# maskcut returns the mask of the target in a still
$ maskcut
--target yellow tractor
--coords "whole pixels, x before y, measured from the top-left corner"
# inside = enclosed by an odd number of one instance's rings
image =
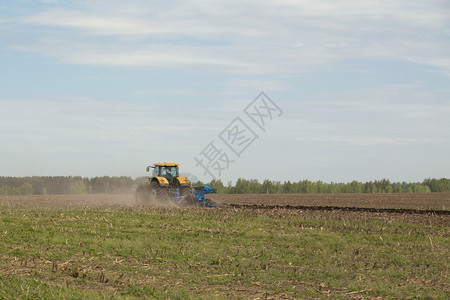
[[[145,183],[137,187],[136,192],[136,200],[141,203],[157,204],[167,205],[174,204],[178,206],[196,206],[199,204],[192,190],[190,182],[188,178],[184,176],[179,176],[179,163],[169,163],[165,162],[163,163],[156,163],[152,166],[148,166],[146,169],[147,173],[152,169],[152,176],[148,178]]]

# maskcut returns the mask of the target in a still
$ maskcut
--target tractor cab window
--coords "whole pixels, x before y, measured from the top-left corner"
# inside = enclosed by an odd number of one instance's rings
[[[177,169],[176,167],[162,167],[161,170],[161,174],[160,176],[177,177],[178,174]]]
[[[169,171],[172,177],[178,177],[178,168],[176,167],[171,167],[170,166]]]
[[[153,175],[154,177],[159,176],[160,172],[159,166],[156,166],[153,171]]]

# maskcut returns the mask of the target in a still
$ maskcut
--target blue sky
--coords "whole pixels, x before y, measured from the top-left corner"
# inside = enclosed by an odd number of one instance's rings
[[[226,181],[247,178],[299,181],[304,179],[340,182],[355,180],[367,181],[385,178],[395,181],[419,181],[450,176],[450,3],[446,1],[232,1],[57,1],[7,1],[0,2],[0,176],[78,175],[83,176],[145,176],[145,166],[160,161],[180,161],[182,170],[208,182],[211,178],[193,159],[204,155],[211,141],[217,148],[216,159],[226,156],[230,163],[216,177]],[[238,157],[219,136],[238,116],[258,137]],[[283,112],[268,118],[264,132],[243,111],[263,91]],[[208,168],[214,169],[212,159]]]

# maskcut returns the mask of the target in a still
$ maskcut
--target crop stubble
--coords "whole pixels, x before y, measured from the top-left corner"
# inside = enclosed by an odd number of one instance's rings
[[[78,288],[85,287],[96,289],[98,284],[113,294],[119,291],[130,295],[135,287],[141,294],[146,285],[157,286],[166,282],[171,289],[178,289],[181,279],[174,274],[189,272],[191,268],[205,270],[208,283],[197,290],[188,285],[181,285],[191,295],[212,295],[218,291],[223,295],[246,298],[250,297],[287,298],[309,295],[314,298],[319,296],[343,298],[375,298],[379,296],[400,296],[404,292],[392,290],[397,283],[403,285],[410,281],[417,281],[422,296],[430,294],[432,289],[449,290],[444,269],[426,265],[427,258],[445,257],[446,245],[444,238],[448,237],[449,215],[419,214],[394,214],[375,212],[358,212],[338,210],[307,210],[220,208],[212,215],[214,209],[200,210],[164,210],[141,206],[134,202],[133,195],[86,195],[0,196],[0,209],[24,211],[23,218],[34,227],[22,226],[25,231],[30,230],[33,236],[42,222],[55,222],[54,235],[59,238],[58,227],[67,231],[75,230],[91,239],[89,230],[95,230],[99,237],[98,242],[101,247],[93,247],[83,240],[77,244],[80,249],[73,254],[59,258],[59,249],[71,252],[69,245],[75,243],[66,240],[52,246],[43,255],[27,254],[29,250],[20,244],[14,245],[11,254],[2,256],[7,262],[0,269],[0,273],[26,278],[35,274],[47,282],[65,283],[69,282]],[[449,206],[450,193],[433,194],[389,194],[361,195],[357,194],[297,195],[212,195],[212,199],[220,203],[308,206],[328,206],[388,208],[404,208],[446,210]],[[140,253],[118,245],[102,254],[109,242],[108,234],[129,233],[131,229],[149,231],[155,234],[170,233],[174,238],[167,237],[158,243],[150,243],[147,251],[144,246]],[[203,250],[205,258],[198,260],[195,242],[189,248],[183,243],[189,243],[189,237],[198,238],[197,233],[204,239],[200,241],[212,248],[217,242],[236,252],[236,257],[230,257],[222,248]],[[339,275],[350,267],[355,267],[367,283],[376,282],[367,289],[347,289],[350,283],[339,280],[349,280],[353,275]],[[193,264],[184,268],[178,264],[186,262],[184,258],[167,259],[177,251],[166,248],[165,243],[179,243],[180,251],[190,251],[188,262]],[[291,251],[299,260],[305,252],[309,257],[303,265],[298,263],[293,265],[279,258],[286,251]],[[244,247],[217,238],[233,238],[242,243],[246,242],[249,228],[255,241]],[[388,278],[378,277],[380,273],[397,276],[392,265],[396,264],[405,278],[395,278],[395,284],[390,284]],[[295,245],[288,238],[295,238],[308,240],[312,245],[301,248],[283,248]],[[392,257],[400,259],[414,259],[414,264],[391,260],[391,248],[394,244],[403,246]],[[142,218],[140,227],[126,221],[129,213],[133,222],[137,222],[134,218],[147,216],[157,223]],[[260,270],[250,272],[250,280],[236,270],[254,268],[256,263]],[[137,263],[125,266],[126,259],[144,258],[143,268]],[[163,278],[155,277],[147,278],[145,274],[160,274],[172,269],[172,275]],[[424,259],[410,247],[421,247],[428,250]],[[259,245],[262,236],[266,242],[275,238],[278,242],[273,244]],[[109,268],[104,262],[110,255],[113,267]],[[332,278],[316,279],[316,274],[325,274]],[[360,266],[343,262],[350,257]],[[308,261],[316,256],[329,261]],[[134,275],[134,269],[142,268],[142,275]],[[56,214],[47,215],[44,210],[57,210]],[[177,239],[181,232],[187,231],[181,242]],[[405,231],[406,241],[400,241],[401,231]],[[119,269],[128,276],[121,277],[114,269]],[[418,245],[407,239],[417,239],[422,243]],[[411,257],[401,254],[405,251],[412,251]],[[266,261],[261,258],[262,254],[273,258]],[[79,214],[87,209],[89,218]],[[217,223],[224,228],[210,227]],[[337,267],[335,271],[326,269],[331,266]],[[116,214],[121,222],[113,221]],[[229,232],[223,230],[234,225]],[[76,225],[80,221],[87,226]],[[222,254],[216,257],[215,250]],[[384,242],[393,245],[385,247]],[[163,221],[157,216],[161,213]],[[116,238],[123,241],[119,234]],[[129,277],[133,282],[125,281]],[[23,213],[12,213],[19,216]]]

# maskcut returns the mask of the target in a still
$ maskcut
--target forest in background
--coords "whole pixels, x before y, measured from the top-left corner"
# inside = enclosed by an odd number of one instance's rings
[[[234,185],[229,181],[226,185],[220,180],[213,180],[208,183],[197,182],[192,185],[208,185],[216,189],[219,194],[262,194],[305,193],[405,193],[450,192],[450,179],[445,178],[437,179],[426,179],[421,182],[391,182],[387,179],[365,182],[353,181],[349,183],[327,183],[320,181],[301,180],[297,182],[285,181],[284,182],[268,180],[261,182],[255,179],[247,179],[239,178]],[[90,178],[75,176],[35,176],[31,177],[0,177],[0,195],[34,195],[83,194],[93,194],[100,193],[123,194],[134,192],[137,186],[145,181],[146,177],[133,178],[124,176],[112,177],[107,176]]]

